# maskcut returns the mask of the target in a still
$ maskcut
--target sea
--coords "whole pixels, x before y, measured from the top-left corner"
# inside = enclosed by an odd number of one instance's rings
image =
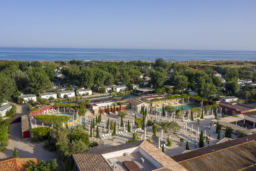
[[[166,61],[188,61],[195,60],[193,61],[203,60],[207,61],[220,60],[233,60],[248,61],[252,61],[256,60],[256,51],[245,51],[223,50],[179,50],[157,49],[111,49],[89,48],[30,48],[4,47],[0,47],[0,60],[6,60],[29,61],[69,61],[75,59],[75,60],[90,61],[139,61],[154,61],[158,58],[162,58]]]

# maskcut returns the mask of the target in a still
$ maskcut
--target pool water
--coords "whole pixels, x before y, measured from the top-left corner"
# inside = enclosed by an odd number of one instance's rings
[[[191,104],[180,105],[174,106],[175,108],[175,110],[182,110],[182,106],[183,108],[183,110],[187,110],[192,108],[193,105],[194,108],[201,107],[201,105],[199,104],[193,103],[189,103]],[[162,108],[157,108],[156,111],[161,112],[162,112]]]

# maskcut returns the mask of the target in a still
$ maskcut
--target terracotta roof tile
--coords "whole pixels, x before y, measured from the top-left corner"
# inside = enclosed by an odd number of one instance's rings
[[[227,171],[243,169],[244,168],[250,166],[256,162],[256,141],[252,140],[254,141],[251,141],[240,144],[227,148],[203,155],[189,159],[179,162],[182,166],[189,170],[203,171],[208,170],[216,170]]]
[[[163,153],[160,151],[150,143],[146,141],[144,141],[140,146],[140,148],[144,150],[147,153],[159,163],[163,166],[170,169],[174,171],[185,171],[188,169],[186,169],[172,159],[164,153]]]
[[[87,154],[79,153],[81,154],[77,154],[73,155],[73,157],[80,171],[103,171],[101,170],[108,171],[112,171],[112,169],[108,164],[104,158],[99,154]]]
[[[233,146],[249,141],[256,140],[256,134],[252,134],[254,135],[251,135],[240,138],[227,142],[210,146],[209,147],[201,148],[197,150],[192,151],[187,153],[181,154],[174,156],[170,157],[173,159],[177,162],[183,161],[195,157],[210,153],[214,151],[216,151]]]

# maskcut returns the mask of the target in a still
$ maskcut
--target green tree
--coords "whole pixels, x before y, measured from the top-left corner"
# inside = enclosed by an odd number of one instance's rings
[[[162,152],[165,153],[164,143],[162,146]]]
[[[204,119],[204,116],[203,109],[202,107],[201,115],[201,119]]]
[[[172,142],[171,138],[167,138],[167,146],[171,147],[172,146]]]
[[[218,133],[219,129],[219,122],[217,122],[216,127],[216,133]]]
[[[227,82],[232,80],[235,79],[236,79],[236,82],[239,77],[239,73],[237,69],[238,68],[234,68],[230,67],[230,69],[229,67],[225,75],[225,78]]]
[[[120,78],[122,82],[126,85],[130,82],[130,77],[128,72],[125,71],[121,73]]]
[[[56,75],[54,67],[51,65],[47,65],[45,68],[45,72],[48,76],[51,81],[55,76]]]
[[[97,124],[97,132],[96,137],[99,138],[99,129]]]
[[[45,163],[43,160],[36,164],[31,163],[27,169],[26,167],[26,171],[57,171],[58,169],[58,165],[56,159],[52,159],[50,160]]]
[[[33,74],[31,78],[30,79],[31,92],[34,93],[38,94],[43,92],[43,90],[48,89],[52,88],[51,87],[51,83],[49,78],[48,75],[43,72],[33,72]]]
[[[15,146],[14,148],[13,157],[17,158],[17,151]]]
[[[189,144],[187,140],[186,146],[186,150],[190,150]]]
[[[218,131],[218,134],[217,139],[219,139],[220,141],[221,137],[221,133],[220,135],[221,131]]]
[[[1,79],[0,88],[0,104],[1,104],[6,100],[8,100],[15,91],[16,90],[16,86],[14,80],[10,78],[10,77],[3,74],[0,74],[0,81]]]
[[[201,94],[207,97],[209,97],[209,96],[214,94],[218,91],[217,90],[214,84],[212,83],[205,83],[204,85],[203,83],[201,90]]]
[[[234,79],[228,82],[226,82],[225,87],[227,92],[231,92],[233,94],[237,93],[240,89],[240,85],[238,83],[236,79]]]
[[[129,120],[128,121],[128,132],[131,132],[131,128]]]
[[[203,130],[202,130],[200,136],[199,145],[200,149],[202,147],[204,147],[204,139]]]
[[[187,77],[183,75],[178,75],[180,76],[176,76],[174,79],[174,85],[177,89],[182,90],[185,88],[187,88],[188,84],[188,78]]]
[[[18,89],[18,90],[22,90],[26,89],[29,85],[30,84],[30,80],[29,76],[26,72],[22,72],[20,69],[19,71],[13,72],[11,73],[11,77],[14,81],[15,80],[16,85]]]
[[[156,137],[157,129],[158,126],[157,125],[153,125],[152,127],[153,129],[152,130],[155,137]]]
[[[130,77],[132,78],[133,82],[138,82],[139,78],[141,74],[139,71],[132,69],[130,69],[129,72]]]
[[[94,84],[94,74],[93,70],[88,68],[84,68],[81,73],[80,76],[80,78],[82,86],[86,87],[87,88],[91,88]]]
[[[221,87],[222,81],[221,83],[221,78],[216,76],[213,76],[212,79],[213,84],[217,87]]]
[[[158,88],[163,86],[165,79],[166,76],[162,73],[158,71],[153,71],[150,73],[151,81],[151,82],[155,88]]]
[[[110,122],[108,117],[107,126],[107,132],[109,130]]]

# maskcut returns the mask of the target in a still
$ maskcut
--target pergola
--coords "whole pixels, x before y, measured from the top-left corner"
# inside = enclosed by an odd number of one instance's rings
[[[215,119],[211,121],[215,123],[220,122],[218,123],[224,127],[230,127],[234,130],[236,131],[241,130],[243,130],[249,133],[250,134],[255,133],[256,131],[255,125],[256,123],[256,118],[248,116],[243,114],[240,114],[234,117],[235,116],[233,116],[221,118],[219,119],[221,120],[217,120]],[[253,127],[252,129],[248,129],[240,126],[236,124],[238,123],[236,122],[240,122],[238,121],[242,121],[244,125],[245,123],[245,121],[249,121],[253,123]]]
[[[150,94],[154,92],[156,90],[149,88],[138,88],[134,90],[135,92],[136,93],[145,95],[143,94]]]

